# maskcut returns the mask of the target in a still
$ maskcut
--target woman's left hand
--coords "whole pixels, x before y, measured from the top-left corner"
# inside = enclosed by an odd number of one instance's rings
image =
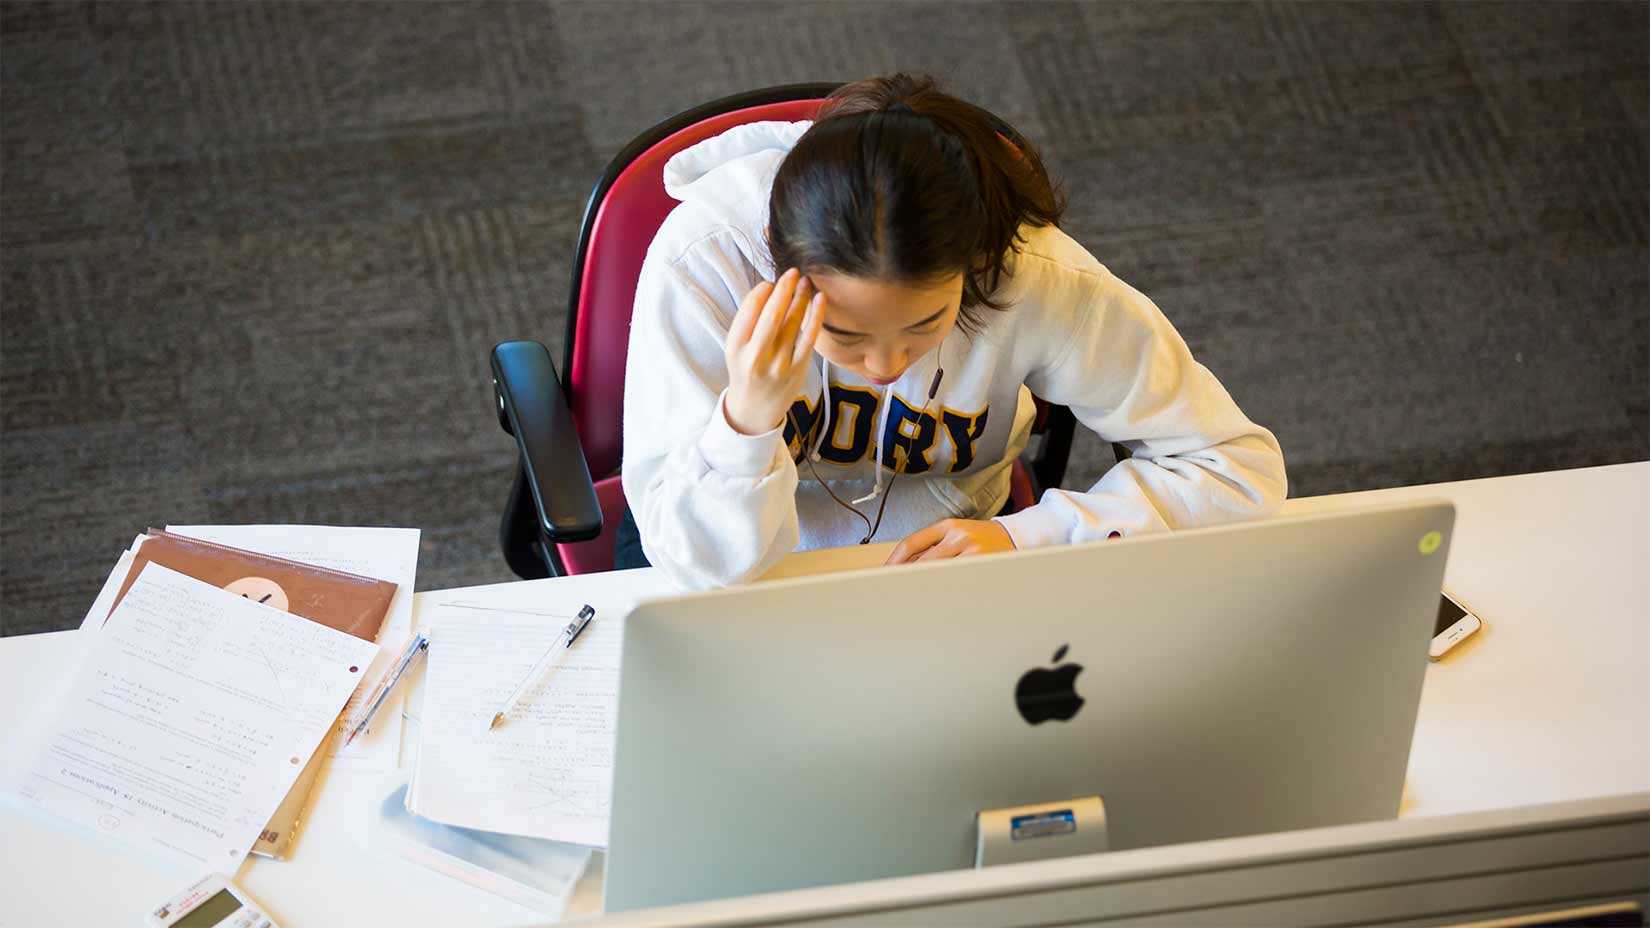
[[[915,532],[898,543],[886,563],[893,564],[954,558],[963,556],[1015,550],[1015,544],[1006,529],[999,522],[957,519],[947,519]]]

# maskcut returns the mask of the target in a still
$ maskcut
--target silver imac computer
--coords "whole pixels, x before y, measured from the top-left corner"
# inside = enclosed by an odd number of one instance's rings
[[[873,568],[648,601],[630,613],[625,630],[605,893],[607,912],[995,864],[1394,818],[1398,808],[1454,518],[1452,505],[1435,501],[891,568]]]

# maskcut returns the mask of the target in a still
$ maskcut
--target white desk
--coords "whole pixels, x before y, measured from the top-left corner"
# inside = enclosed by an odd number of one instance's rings
[[[1428,670],[1401,815],[1429,815],[1650,790],[1650,462],[1289,501],[1287,515],[1408,499],[1448,497],[1459,509],[1446,583],[1487,620],[1487,629]],[[402,775],[341,772],[325,777],[292,861],[250,861],[238,880],[287,928],[364,924],[519,924],[543,921],[537,914],[376,848],[370,826],[377,804],[399,783]],[[133,853],[5,799],[0,801],[0,927],[139,924],[142,913],[194,877],[154,867]],[[10,748],[37,695],[70,659],[73,631],[0,639],[0,743]],[[580,600],[613,583],[639,596],[663,587],[653,571],[630,572],[466,589],[461,598],[527,604],[554,599]],[[592,911],[599,902],[599,878],[587,878],[574,899],[573,914]],[[455,596],[445,592],[419,594],[420,603]]]

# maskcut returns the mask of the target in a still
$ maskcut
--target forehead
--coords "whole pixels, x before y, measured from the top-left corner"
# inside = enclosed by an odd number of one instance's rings
[[[943,308],[953,308],[962,290],[962,274],[937,284],[902,284],[819,271],[808,276],[827,298],[826,322],[834,327],[862,332],[890,332],[905,328],[927,319]]]

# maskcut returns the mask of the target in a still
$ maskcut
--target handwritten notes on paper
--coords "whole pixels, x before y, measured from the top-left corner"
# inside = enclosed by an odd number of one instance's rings
[[[432,641],[426,671],[423,728],[415,777],[409,795],[409,809],[422,817],[459,826],[595,846],[606,843],[623,622],[619,615],[601,615],[533,686],[507,721],[494,731],[488,723],[570,619],[445,605],[432,620]]]
[[[23,768],[16,792],[42,809],[199,869],[233,871],[322,739],[377,652],[377,646],[303,618],[264,606],[153,563],[146,565],[102,630],[89,643],[90,651],[54,723],[46,729],[36,757]]]
[[[378,640],[386,646],[375,663],[363,671],[362,680],[374,681],[380,678],[396,655],[393,645],[406,639],[411,633],[413,596],[420,535],[420,529],[305,525],[168,525],[169,532],[396,583],[398,588]],[[392,770],[400,764],[402,692],[397,691],[386,701],[368,730],[346,747],[342,737],[330,741],[333,768]],[[344,717],[351,717],[362,708],[362,699],[370,688],[370,682],[353,696]]]

